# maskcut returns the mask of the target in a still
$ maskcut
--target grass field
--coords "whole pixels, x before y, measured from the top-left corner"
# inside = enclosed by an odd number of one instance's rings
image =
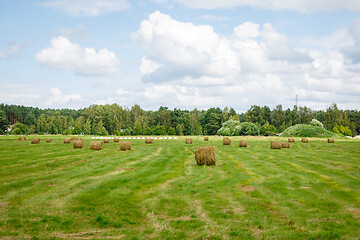
[[[63,144],[63,136],[53,136],[53,143],[46,143],[43,135],[40,145],[31,145],[29,141],[19,142],[16,137],[0,137],[0,239],[269,239],[360,239],[360,140],[336,140],[334,144],[328,144],[325,139],[310,139],[309,144],[300,143],[300,138],[289,149],[273,150],[269,149],[271,138],[247,138],[249,148],[238,148],[239,137],[232,137],[232,145],[223,147],[221,138],[211,137],[209,142],[204,142],[202,138],[193,137],[193,145],[185,144],[185,137],[174,140],[155,140],[153,144],[144,144],[144,140],[131,140],[133,151],[119,152],[119,143],[103,144],[103,151],[89,151],[90,137],[85,138],[85,149],[74,149],[71,144]],[[196,166],[194,156],[195,147],[208,145],[217,146],[217,166]],[[288,139],[275,138],[284,141]]]

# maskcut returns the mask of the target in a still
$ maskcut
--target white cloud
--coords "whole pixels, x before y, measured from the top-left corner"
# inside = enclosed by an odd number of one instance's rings
[[[80,95],[74,94],[72,94],[64,95],[59,88],[54,87],[54,88],[49,89],[50,95],[47,101],[46,100],[46,105],[62,105],[71,101],[80,101],[81,99]]]
[[[83,39],[89,38],[90,36],[89,32],[86,29],[81,23],[77,28],[73,29],[74,28],[61,28],[57,31],[54,34],[54,35],[59,36],[64,36],[68,38]]]
[[[354,42],[353,45],[349,46],[344,46],[342,50],[343,53],[351,63],[360,63],[360,18],[356,18],[358,19],[355,19],[349,29],[349,33],[352,38]]]
[[[48,1],[41,4],[43,6],[51,8],[62,11],[69,15],[74,16],[97,16],[99,15],[126,10],[130,8],[130,4],[125,0],[67,0],[56,0],[54,1]]]
[[[78,74],[85,75],[103,75],[115,73],[119,67],[119,62],[114,52],[112,52],[106,49],[102,49],[98,52],[92,48],[85,48],[80,46],[76,43],[72,43],[65,37],[59,37],[51,39],[51,46],[47,47],[36,54],[36,60],[41,64],[48,67],[53,68],[64,70],[69,70],[73,71]]]
[[[0,49],[0,59],[7,59],[15,57],[19,54],[20,50],[29,46],[32,44],[28,42],[24,42],[20,44],[10,44],[8,49],[6,50]]]
[[[345,1],[331,0],[319,0],[315,1],[311,0],[271,0],[273,1],[265,0],[221,0],[223,1],[215,0],[174,0],[179,3],[187,6],[191,8],[202,9],[230,8],[241,6],[247,6],[255,8],[263,9],[278,10],[293,10],[301,12],[328,11],[336,11],[342,9],[348,9],[354,11],[360,11],[360,2],[357,0],[349,0]]]

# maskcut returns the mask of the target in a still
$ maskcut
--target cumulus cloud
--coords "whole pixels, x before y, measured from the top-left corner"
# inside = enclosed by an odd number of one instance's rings
[[[41,64],[48,67],[53,68],[64,70],[69,70],[73,71],[78,74],[85,75],[105,75],[114,73],[118,70],[119,66],[119,62],[114,52],[112,52],[106,49],[102,49],[97,52],[92,48],[85,48],[80,46],[76,43],[73,43],[65,37],[61,36],[52,39],[50,46],[42,50],[36,54],[36,60]]]
[[[356,0],[341,1],[335,0],[319,0],[315,1],[309,0],[274,0],[270,1],[266,0],[258,0],[254,1],[244,0],[221,0],[223,1],[215,0],[174,0],[177,2],[191,8],[202,9],[230,8],[241,6],[247,6],[255,8],[263,9],[276,10],[293,10],[301,12],[328,11],[333,11],[341,9],[360,10],[360,2]]]
[[[47,105],[62,105],[71,101],[77,101],[81,100],[81,99],[80,95],[74,94],[63,94],[59,88],[54,87],[49,90],[50,94],[50,95],[47,101],[46,102]]]
[[[343,53],[351,63],[360,63],[360,18],[355,19],[349,29],[349,33],[353,40],[354,41],[353,45],[343,47],[342,51]]]
[[[99,15],[126,10],[130,8],[130,4],[125,0],[75,0],[77,1],[71,0],[56,0],[54,1],[48,1],[41,4],[42,6],[51,8],[62,11],[69,15],[74,16],[97,16]]]

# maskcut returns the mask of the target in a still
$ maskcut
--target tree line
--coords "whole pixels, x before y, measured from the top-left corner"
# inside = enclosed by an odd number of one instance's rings
[[[211,108],[207,110],[183,110],[175,108],[171,110],[166,107],[161,107],[155,111],[146,111],[136,104],[130,108],[117,105],[119,104],[93,105],[79,110],[67,109],[44,109],[15,105],[9,105],[2,103],[0,107],[0,128],[1,134],[5,134],[8,126],[12,124],[11,134],[52,134],[121,135],[215,135],[225,122],[229,120],[252,123],[258,126],[272,129],[276,132],[281,132],[291,126],[298,124],[308,124],[314,119],[320,121],[326,129],[346,135],[357,135],[360,131],[360,112],[356,110],[340,110],[335,103],[330,105],[327,109],[314,111],[305,106],[295,106],[284,110],[281,104],[272,109],[267,106],[260,106],[254,105],[244,113],[238,113],[232,108]]]

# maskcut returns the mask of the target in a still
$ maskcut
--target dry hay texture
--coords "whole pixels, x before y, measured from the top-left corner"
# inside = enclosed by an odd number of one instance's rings
[[[71,143],[71,139],[69,138],[65,138],[64,141],[64,143]]]
[[[285,148],[290,148],[290,143],[288,142],[282,142],[282,146],[280,147]]]
[[[289,138],[288,141],[290,143],[295,143],[295,139],[293,138]]]
[[[39,144],[40,142],[40,138],[32,138],[31,140],[31,144]]]
[[[145,140],[145,144],[152,144],[153,143],[153,139],[147,138]]]
[[[73,143],[73,148],[84,148],[84,142],[81,140],[75,140]]]
[[[18,138],[18,141],[26,141],[27,140],[26,137],[22,137]]]
[[[306,138],[302,138],[301,141],[303,143],[308,143],[310,141]]]
[[[239,145],[239,147],[247,147],[248,141],[244,140],[240,140]]]
[[[115,137],[114,136],[114,140],[113,138],[114,142],[119,142],[119,138]]]
[[[334,143],[335,142],[334,139],[328,139],[328,143]]]
[[[209,137],[204,137],[204,141],[209,141]]]
[[[204,147],[197,147],[195,153],[195,157],[197,165],[202,166],[200,165],[204,165],[204,164],[208,166],[212,165],[216,165],[216,147],[214,146],[208,146]]]
[[[231,139],[227,137],[224,137],[223,140],[223,145],[231,145]]]
[[[81,140],[81,138],[77,137],[72,137],[71,136],[70,141]]]
[[[273,149],[281,149],[282,147],[282,143],[277,141],[271,141],[270,148]]]
[[[90,143],[90,150],[102,150],[102,142],[94,142],[94,141]]]
[[[120,142],[120,149],[121,151],[132,150],[132,147],[131,142]]]
[[[186,139],[186,144],[192,144],[192,139]]]
[[[105,143],[109,143],[109,139],[104,139],[103,142]]]
[[[52,142],[52,139],[50,138],[46,138],[46,142]]]

